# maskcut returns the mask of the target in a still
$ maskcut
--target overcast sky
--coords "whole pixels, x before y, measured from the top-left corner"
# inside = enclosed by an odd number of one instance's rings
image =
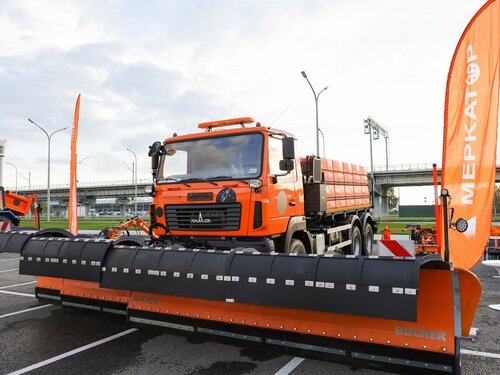
[[[147,146],[172,134],[194,132],[199,122],[250,115],[267,127],[271,125],[294,133],[299,140],[301,155],[315,153],[315,115],[313,94],[300,72],[304,70],[317,91],[330,86],[320,97],[320,126],[326,136],[326,157],[370,165],[369,139],[363,132],[363,119],[370,115],[390,131],[389,146],[390,164],[441,163],[444,96],[447,73],[454,49],[466,25],[485,0],[419,0],[231,1],[0,1],[0,139],[7,139],[5,160],[15,164],[19,170],[18,185],[25,185],[30,171],[32,185],[45,185],[47,176],[47,137],[26,119],[31,118],[51,132],[63,127],[70,128],[52,137],[52,184],[68,184],[70,137],[76,96],[82,92],[78,149],[79,158],[87,158],[79,165],[78,179],[83,182],[131,179],[131,173],[123,163],[131,164],[134,156],[125,149],[133,149],[139,158],[138,178],[150,178]],[[382,138],[374,144],[374,164],[385,165],[385,146]],[[14,167],[4,165],[3,184],[12,188],[15,183]]]

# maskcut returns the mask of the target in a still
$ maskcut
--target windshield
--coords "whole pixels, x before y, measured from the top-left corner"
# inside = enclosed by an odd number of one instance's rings
[[[168,143],[164,145],[166,155],[162,157],[161,172],[157,179],[173,183],[180,181],[185,181],[228,179],[252,179],[261,175],[263,136],[258,133],[209,138],[172,143]]]

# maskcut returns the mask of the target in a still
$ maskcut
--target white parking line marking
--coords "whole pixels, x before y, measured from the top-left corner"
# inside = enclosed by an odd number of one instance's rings
[[[15,258],[4,259],[0,260],[0,262],[13,261],[19,260],[19,257]]]
[[[40,309],[48,307],[53,306],[52,304],[45,304],[47,305],[42,305],[27,309],[14,312],[5,314],[4,315],[0,315],[0,319],[3,318],[19,314],[23,313]]]
[[[2,290],[0,290],[0,293],[14,295],[24,296],[31,297],[36,297],[35,294],[30,294],[17,292]]]
[[[0,273],[2,273],[16,271],[18,270],[18,268],[14,268],[14,269],[1,270]]]
[[[137,331],[137,329],[134,328],[127,330],[100,340],[75,349],[51,358],[32,365],[16,371],[12,372],[6,375],[19,375],[39,368],[63,359],[81,352],[103,344],[107,342],[111,341]]]
[[[298,357],[294,357],[293,359],[288,362],[285,366],[275,373],[275,375],[287,375],[289,374],[304,361],[304,358]]]
[[[461,354],[471,355],[485,357],[491,358],[500,359],[500,354],[496,353],[483,352],[475,351],[471,350],[461,349]]]
[[[32,284],[38,282],[36,280],[32,281],[18,284],[11,285],[0,287],[0,291],[2,289],[4,289],[20,286]]]

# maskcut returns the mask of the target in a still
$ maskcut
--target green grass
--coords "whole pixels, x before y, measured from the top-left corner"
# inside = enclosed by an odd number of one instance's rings
[[[402,230],[406,224],[418,223],[424,227],[434,227],[434,220],[427,218],[407,218],[391,217],[388,224],[392,234],[407,234],[410,232]],[[114,220],[108,218],[104,219],[95,219],[80,219],[78,222],[78,228],[81,230],[101,230],[109,226],[117,226],[122,221],[121,217]],[[48,222],[41,220],[41,229],[52,228],[68,229],[68,220],[55,219]],[[21,221],[21,227],[34,227],[34,221],[32,220],[25,219]],[[385,227],[385,218],[375,218],[379,221],[378,232],[380,233]]]
[[[435,221],[434,217],[407,217],[391,216],[387,217],[383,216],[381,217],[377,217],[375,218],[377,221],[385,223],[386,219],[387,218],[389,222],[408,223],[434,223]]]
[[[389,221],[388,226],[391,232],[391,234],[407,234],[411,233],[407,230],[403,230],[404,227],[408,224],[413,224],[417,223],[421,225],[421,227],[428,228],[434,227],[436,223],[432,222],[425,222],[409,221],[407,222],[390,222]],[[385,221],[379,221],[378,229],[378,233],[381,233],[382,231],[386,226],[386,225]]]
[[[109,226],[116,226],[120,223],[121,219],[117,218],[116,220],[78,220],[78,228],[82,230],[101,230]],[[52,228],[68,229],[68,220],[52,220],[48,222],[41,220],[41,229]],[[23,227],[34,227],[34,221],[25,219],[26,220],[22,220],[20,226]]]

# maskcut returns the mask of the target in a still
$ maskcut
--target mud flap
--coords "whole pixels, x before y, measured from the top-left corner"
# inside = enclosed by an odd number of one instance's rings
[[[102,273],[101,287],[178,296],[192,298],[198,298],[212,300],[224,301],[229,294],[227,279],[224,279],[224,270],[227,259],[228,252],[218,251],[170,250],[150,248],[138,248],[122,246],[117,246],[110,249]]]
[[[235,256],[229,271],[232,278],[239,276],[238,283],[231,283],[231,298],[234,302],[279,307],[286,307],[408,321],[417,321],[417,300],[420,259],[371,258],[365,257],[293,256],[288,255],[260,256],[249,254],[240,254]]]
[[[21,253],[19,273],[24,275],[45,276],[59,278],[67,278],[84,281],[90,281],[99,282],[101,278],[101,267],[104,262],[104,258],[108,249],[112,245],[109,240],[74,239],[60,238],[40,238],[34,237],[25,243]]]

